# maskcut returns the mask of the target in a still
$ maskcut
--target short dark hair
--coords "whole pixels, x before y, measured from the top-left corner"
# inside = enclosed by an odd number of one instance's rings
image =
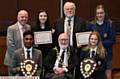
[[[34,32],[30,30],[26,30],[23,34],[23,38],[24,37],[27,35],[31,35],[34,40]]]

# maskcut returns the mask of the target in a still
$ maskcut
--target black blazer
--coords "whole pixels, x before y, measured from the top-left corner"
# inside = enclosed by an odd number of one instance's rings
[[[45,68],[47,72],[54,72],[53,69],[55,63],[57,58],[57,52],[58,51],[54,50],[54,47],[48,54],[45,59],[44,61],[45,63]],[[74,50],[71,46],[70,49],[70,56],[68,60],[68,68],[67,66],[68,72],[72,72],[73,69],[75,65],[75,58],[74,60],[75,57]],[[57,48],[59,52],[59,47],[57,47]]]

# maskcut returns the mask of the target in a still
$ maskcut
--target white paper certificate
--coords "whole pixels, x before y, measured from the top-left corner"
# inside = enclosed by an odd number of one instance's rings
[[[79,32],[81,33],[76,33],[77,46],[80,45],[84,45],[88,44],[89,36],[91,32]]]
[[[47,44],[52,43],[52,35],[51,31],[44,31],[40,32],[34,32],[34,40],[35,44]]]

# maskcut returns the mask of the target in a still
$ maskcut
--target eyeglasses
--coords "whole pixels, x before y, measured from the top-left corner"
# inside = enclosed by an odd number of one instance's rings
[[[96,12],[96,14],[104,14],[106,12]]]

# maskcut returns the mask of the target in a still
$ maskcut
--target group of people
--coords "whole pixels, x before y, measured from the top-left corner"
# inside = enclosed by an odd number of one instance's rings
[[[96,7],[95,14],[96,12],[95,19],[92,21],[87,23],[81,18],[75,15],[75,12],[76,8],[75,3],[71,2],[65,2],[64,7],[64,16],[63,18],[59,18],[55,23],[53,27],[51,25],[49,21],[49,17],[47,11],[43,10],[40,10],[40,12],[38,12],[36,24],[32,30],[31,26],[27,24],[29,16],[27,11],[25,10],[20,10],[18,13],[17,18],[17,22],[13,25],[9,26],[7,32],[7,51],[5,57],[4,64],[9,67],[8,68],[8,75],[13,76],[17,75],[18,76],[22,76],[24,75],[21,70],[20,64],[23,60],[27,59],[31,59],[38,63],[38,67],[35,74],[34,75],[40,76],[42,73],[43,66],[45,69],[45,79],[73,79],[73,74],[75,68],[75,79],[85,79],[82,74],[80,70],[80,63],[85,59],[89,57],[89,58],[93,58],[97,64],[95,70],[92,75],[91,75],[86,79],[112,79],[112,46],[115,42],[115,27],[111,20],[107,18],[106,17],[106,13],[103,5],[99,5]],[[34,44],[34,32],[39,32],[42,31],[51,31],[52,33],[52,44]],[[76,42],[76,33],[82,32],[86,32],[88,31],[92,31],[89,37],[87,45],[78,45]],[[94,50],[95,52],[95,56],[92,56],[92,51]],[[28,49],[30,53],[30,56],[28,56],[27,51]]]

